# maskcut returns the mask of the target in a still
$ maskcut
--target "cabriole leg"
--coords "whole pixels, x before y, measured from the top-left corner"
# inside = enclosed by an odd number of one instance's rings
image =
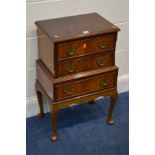
[[[111,101],[109,109],[108,119],[108,123],[109,125],[113,125],[114,123],[113,116],[112,118],[112,113],[114,109],[116,102],[118,94],[119,93],[115,92],[117,93],[110,96]]]
[[[57,127],[57,123],[58,111],[59,111],[57,107],[54,105],[53,105],[51,109],[50,107],[51,113],[52,127],[52,131],[51,140],[54,142],[58,140],[58,134]]]
[[[43,107],[42,95],[40,91],[36,90],[37,98],[38,98],[39,112],[38,117],[40,117],[40,118],[44,116]]]

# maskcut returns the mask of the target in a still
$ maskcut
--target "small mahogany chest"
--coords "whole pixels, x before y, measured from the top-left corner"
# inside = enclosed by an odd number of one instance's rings
[[[100,96],[110,96],[111,102],[109,109],[108,124],[114,124],[112,117],[112,113],[117,97],[117,83],[118,67],[115,66],[115,50],[117,37],[117,33],[120,29],[96,13],[92,13],[88,14],[74,16],[54,19],[38,21],[35,23],[37,27],[38,41],[38,60],[36,60],[37,70],[37,78],[35,86],[39,104],[40,110],[39,116],[43,116],[42,94],[44,95],[48,102],[51,114],[53,132],[51,138],[54,142],[58,139],[57,124],[57,115],[60,110],[68,106],[73,103],[80,103],[78,104],[86,103],[86,101],[91,101]]]

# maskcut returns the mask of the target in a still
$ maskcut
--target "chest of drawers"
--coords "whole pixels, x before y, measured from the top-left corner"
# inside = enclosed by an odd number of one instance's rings
[[[117,97],[117,82],[118,68],[115,64],[115,49],[117,37],[117,33],[120,29],[96,13],[92,13],[88,14],[74,16],[54,19],[38,21],[35,23],[37,27],[38,41],[38,60],[36,60],[37,75],[36,84],[35,86],[40,110],[39,116],[42,117],[43,115],[42,95],[44,95],[47,100],[51,114],[52,126],[52,134],[51,138],[54,142],[58,139],[57,124],[57,117],[59,110],[67,107],[71,104],[75,103],[80,104],[86,103],[86,101],[91,101],[100,96],[110,96],[111,102],[109,109],[108,120],[108,124],[115,124],[112,117],[112,113]]]

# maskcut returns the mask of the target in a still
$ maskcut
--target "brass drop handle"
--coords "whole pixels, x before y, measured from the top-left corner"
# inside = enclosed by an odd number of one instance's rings
[[[100,84],[103,86],[107,86],[109,82],[109,80],[100,80]]]
[[[106,61],[105,59],[101,58],[102,59],[98,59],[96,62],[100,67],[104,66]]]
[[[98,46],[102,49],[105,49],[103,48],[107,47],[108,43],[106,42],[98,42]]]
[[[65,88],[64,91],[65,94],[70,95],[73,93],[74,89],[70,87],[69,88]]]
[[[71,73],[75,71],[76,67],[75,68],[74,64],[68,64],[67,68],[66,66],[66,71],[69,73]]]
[[[71,56],[75,54],[76,48],[74,47],[67,47],[65,50],[66,54],[69,56]]]

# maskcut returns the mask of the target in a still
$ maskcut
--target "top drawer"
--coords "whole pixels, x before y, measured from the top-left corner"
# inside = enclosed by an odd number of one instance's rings
[[[115,47],[116,36],[114,32],[113,34],[109,34],[92,38],[88,39],[75,41],[66,43],[62,43],[58,44],[58,58],[59,60],[72,57],[83,55],[87,55],[86,54],[99,52],[107,50],[113,50]]]

